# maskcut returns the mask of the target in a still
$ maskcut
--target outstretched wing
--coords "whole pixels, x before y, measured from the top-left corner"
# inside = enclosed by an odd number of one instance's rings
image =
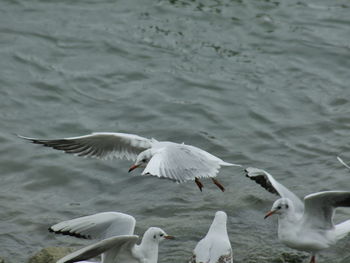
[[[50,227],[48,231],[60,234],[74,236],[79,238],[92,239],[102,239],[120,235],[133,235],[136,221],[134,217],[123,213],[115,212],[104,212],[78,218],[61,222]]]
[[[275,180],[272,175],[271,175],[264,170],[256,168],[250,167],[245,170],[246,174],[246,176],[252,180],[253,180],[264,188],[271,193],[278,195],[283,198],[287,198],[291,200],[293,202],[295,209],[297,213],[303,213],[304,209],[304,206],[301,200],[292,192],[287,188]]]
[[[220,167],[219,161],[210,158],[206,155],[198,151],[193,148],[183,144],[176,144],[170,143],[162,148],[158,149],[151,159],[142,173],[142,175],[151,175],[172,180],[179,182],[184,182],[188,180],[195,180],[195,178],[208,177],[215,177],[217,174]]]
[[[114,257],[116,254],[123,253],[123,256],[129,255],[130,259],[130,262],[132,262],[131,249],[134,246],[138,239],[138,236],[134,235],[125,235],[121,236],[116,236],[100,241],[97,243],[88,246],[78,250],[72,253],[67,255],[56,262],[59,263],[71,263],[86,260],[91,258],[96,257],[105,252],[105,257],[108,257],[108,250],[113,250]]]
[[[49,140],[32,138],[22,136],[18,135],[18,137],[28,140],[36,144],[39,144],[79,156],[96,158],[100,159],[123,158],[134,161],[139,153],[151,147],[154,140],[153,138],[152,140],[131,134],[119,133],[112,133],[103,132],[99,133],[94,133],[83,136]]]
[[[304,199],[305,209],[303,217],[303,222],[306,226],[325,229],[330,229],[334,227],[333,221],[333,217],[335,208],[340,207],[350,207],[350,191],[325,191],[307,195]]]

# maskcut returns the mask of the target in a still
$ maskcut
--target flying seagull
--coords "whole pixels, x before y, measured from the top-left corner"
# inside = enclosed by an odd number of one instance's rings
[[[239,165],[226,162],[215,156],[205,151],[194,146],[169,142],[160,142],[154,139],[148,139],[137,135],[122,133],[116,133],[100,132],[83,136],[49,140],[32,138],[22,136],[18,135],[19,137],[30,141],[36,144],[39,144],[79,156],[96,158],[101,159],[110,159],[115,158],[126,159],[136,161],[130,168],[129,172],[139,167],[144,169],[141,175],[150,175],[168,179],[181,183],[193,179],[202,192],[203,185],[199,179],[210,177],[215,185],[223,191],[225,190],[224,186],[215,178],[219,170],[220,166],[241,166]]]
[[[292,192],[274,179],[270,174],[263,170],[255,168],[246,168],[246,176],[255,181],[268,191],[282,197],[275,201],[271,210],[265,216],[265,218],[275,214],[278,215],[278,237],[281,242],[291,248],[311,253],[311,259],[310,263],[316,263],[316,254],[321,251],[333,245],[339,240],[347,235],[350,231],[350,219],[336,225],[332,222],[336,207],[350,207],[350,191],[326,191],[310,194],[304,197],[304,203]]]
[[[98,242],[80,249],[60,259],[57,263],[89,262],[87,260],[101,255],[101,263],[153,263],[157,263],[158,257],[158,246],[159,242],[165,239],[172,239],[175,237],[167,235],[162,229],[155,227],[151,227],[145,232],[140,244],[136,244],[139,240],[138,236],[134,235],[135,221],[134,217],[129,215],[117,212],[104,212],[92,215],[61,222],[50,227],[48,231],[60,234],[74,236],[79,238],[92,239],[101,239]]]

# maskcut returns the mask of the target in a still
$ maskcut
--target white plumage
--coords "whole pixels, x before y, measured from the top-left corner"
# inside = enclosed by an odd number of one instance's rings
[[[255,181],[269,191],[282,197],[274,202],[271,211],[266,214],[265,218],[274,214],[278,214],[278,237],[281,242],[290,247],[295,249],[310,252],[312,255],[310,263],[316,263],[316,253],[333,245],[340,239],[346,236],[350,231],[350,219],[334,226],[333,219],[336,207],[350,207],[350,191],[327,191],[310,194],[304,197],[304,203],[293,193],[281,184],[276,181],[270,174],[263,170],[255,168],[246,168],[246,176]]]
[[[140,244],[136,244],[140,238],[133,234],[136,220],[131,216],[126,214],[115,212],[105,212],[61,222],[50,227],[49,230],[58,234],[70,235],[81,238],[92,239],[103,239],[98,242],[78,250],[60,259],[57,263],[67,263],[80,262],[101,255],[102,263],[157,263],[158,255],[158,245],[161,240],[174,238],[165,233],[162,229],[155,227],[151,227],[145,232]]]
[[[232,250],[230,242],[228,237],[226,225],[227,221],[227,217],[226,213],[222,211],[218,211],[215,215],[214,219],[206,235],[203,239],[199,241],[194,250],[190,263],[232,263]]]
[[[219,158],[203,150],[193,146],[169,142],[160,142],[154,139],[149,139],[141,137],[137,135],[121,133],[109,133],[103,132],[77,137],[73,137],[61,139],[45,140],[19,136],[21,138],[28,140],[32,142],[80,156],[97,158],[101,159],[118,158],[122,158],[135,161],[134,165],[128,170],[130,171],[138,167],[145,168],[141,175],[150,175],[168,179],[181,183],[193,179],[201,190],[203,185],[198,178],[212,178],[213,182],[224,192],[224,188],[215,178],[221,166],[240,166],[232,163],[225,162]]]

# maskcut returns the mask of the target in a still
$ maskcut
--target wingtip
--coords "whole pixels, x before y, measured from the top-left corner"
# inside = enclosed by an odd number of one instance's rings
[[[33,141],[36,139],[28,137],[20,135],[21,134],[17,134],[15,133],[14,135],[21,139],[29,141]]]
[[[86,239],[91,239],[91,236],[89,235],[84,235],[79,233],[66,231],[56,230],[54,230],[51,226],[50,228],[49,226],[48,231],[52,233],[57,234],[72,236],[77,238]]]
[[[252,173],[253,171],[252,170],[256,168],[250,167],[246,167],[248,168],[244,169],[245,174],[247,175],[245,176],[249,178],[252,177]]]
[[[253,167],[249,167],[244,170],[246,174],[247,177],[252,177],[260,175],[266,174],[266,171],[263,170],[258,168]]]
[[[350,169],[350,166],[343,161],[340,157],[341,156],[338,156],[336,157],[339,162],[347,168]]]
[[[19,138],[24,139],[28,139],[26,137],[16,133],[13,133],[13,135],[18,137]]]

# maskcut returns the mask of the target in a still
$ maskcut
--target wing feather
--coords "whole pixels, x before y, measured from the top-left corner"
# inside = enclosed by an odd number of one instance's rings
[[[138,236],[134,235],[123,235],[121,236],[116,236],[108,238],[78,250],[72,253],[67,255],[56,262],[59,263],[71,263],[85,260],[93,258],[98,256],[103,253],[107,252],[112,249],[117,251],[114,253],[118,253],[118,250],[128,250],[131,256],[131,247],[134,246],[138,239]]]
[[[290,199],[293,203],[295,208],[295,211],[302,214],[304,210],[304,205],[302,201],[292,192],[287,188],[275,180],[272,175],[261,169],[250,167],[245,170],[246,174],[246,176],[260,185],[268,191],[281,197]]]
[[[129,235],[133,234],[136,222],[135,218],[129,215],[117,212],[104,212],[102,213],[95,214],[61,222],[50,227],[48,231],[60,234],[74,236],[79,238],[92,239],[102,239],[107,238],[112,236],[123,235]]]
[[[152,144],[155,140],[141,137],[133,134],[100,132],[82,136],[51,140],[31,138],[18,135],[18,137],[28,140],[36,144],[39,144],[69,153],[84,157],[89,157],[101,159],[109,159],[116,158],[132,160],[136,160],[137,155],[141,152],[149,148],[151,148]]]
[[[334,212],[335,208],[340,207],[350,207],[350,191],[325,191],[307,195],[304,199],[305,207],[305,211],[303,216],[303,220],[304,224],[314,227],[325,229],[330,229],[334,227],[333,220]]]

